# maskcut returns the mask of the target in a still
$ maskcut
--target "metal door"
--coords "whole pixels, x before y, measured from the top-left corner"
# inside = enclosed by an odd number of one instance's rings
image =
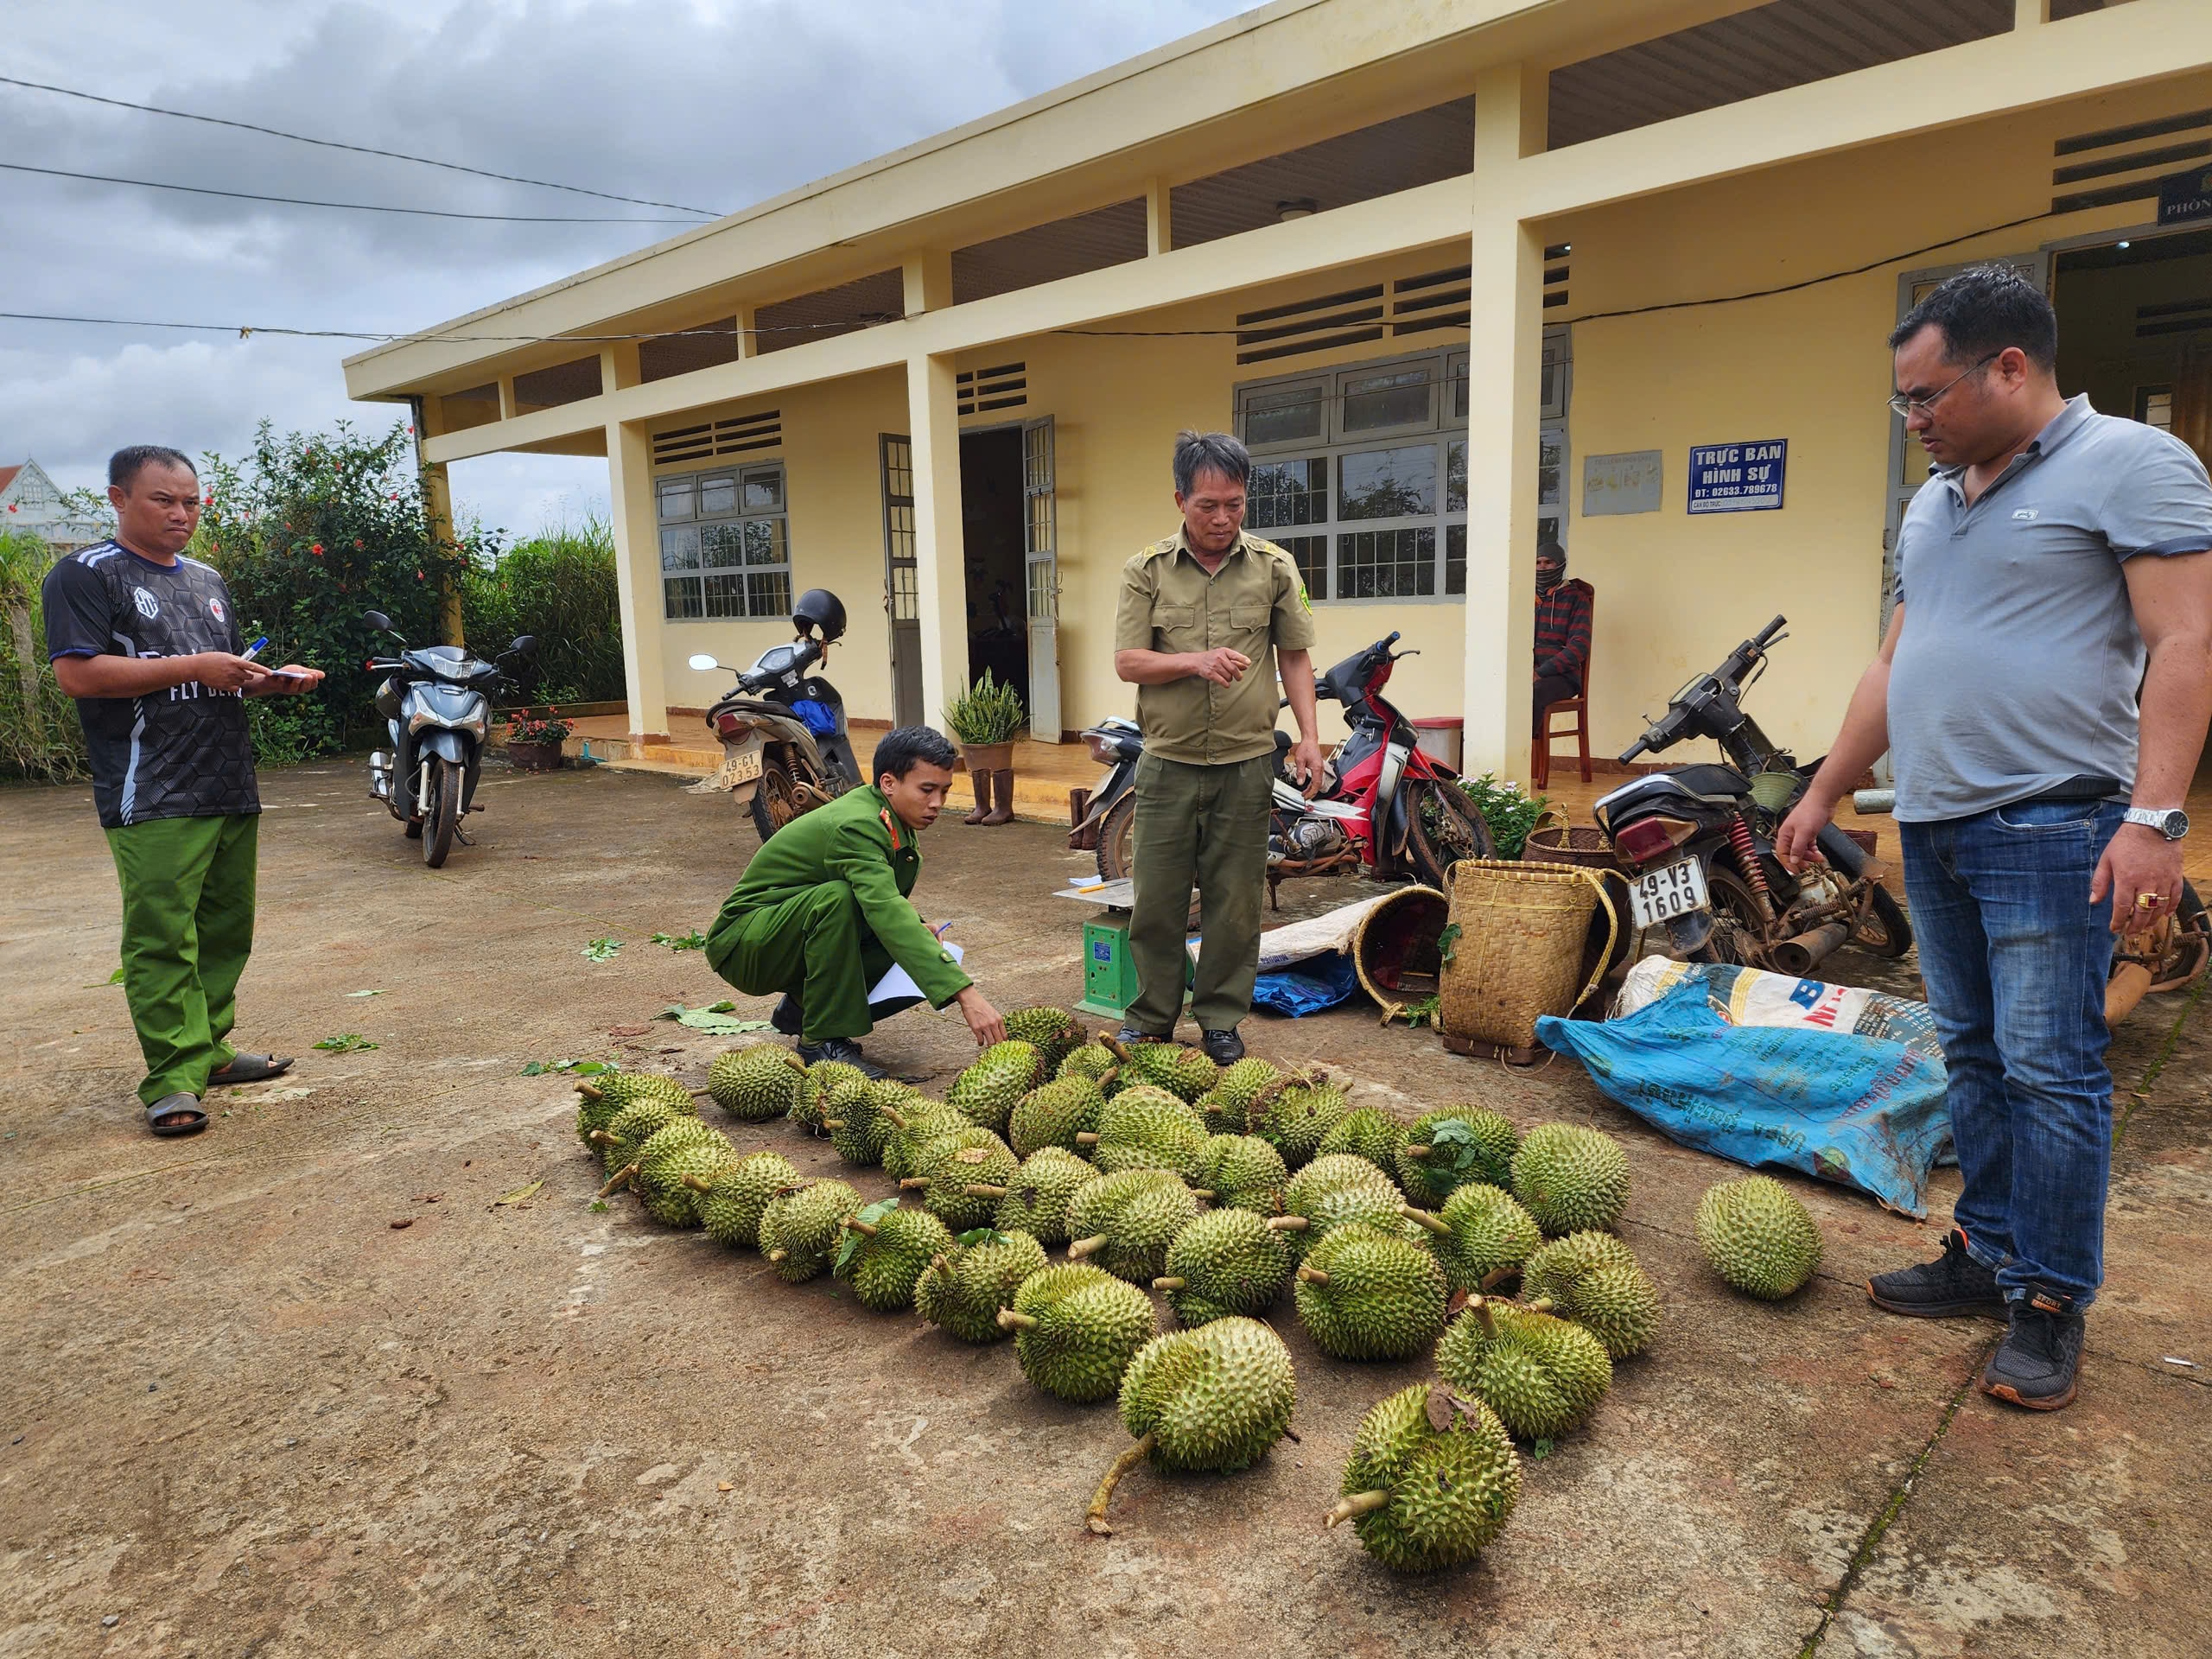
[[[1053,424],[1051,416],[1024,423],[1021,429],[1025,517],[1025,587],[1029,664],[1029,727],[1034,741],[1059,742],[1062,716],[1057,642],[1058,577]]]
[[[923,718],[922,677],[918,598],[916,530],[911,441],[907,435],[884,434],[880,435],[887,562],[884,603],[889,626],[894,725],[904,727],[920,723]]]

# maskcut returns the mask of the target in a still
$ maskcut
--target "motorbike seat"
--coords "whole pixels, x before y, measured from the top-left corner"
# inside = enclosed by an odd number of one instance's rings
[[[1656,804],[1669,798],[1691,797],[1732,801],[1749,795],[1749,783],[1732,767],[1706,762],[1648,774],[1610,792],[1598,804],[1608,817],[1616,817],[1624,807],[1648,803]]]

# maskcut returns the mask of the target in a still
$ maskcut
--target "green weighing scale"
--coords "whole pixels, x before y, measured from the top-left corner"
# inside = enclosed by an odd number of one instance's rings
[[[1128,950],[1128,931],[1134,902],[1133,880],[1127,879],[1081,884],[1061,891],[1055,895],[1096,906],[1102,914],[1084,921],[1083,941],[1084,996],[1075,1006],[1074,1012],[1120,1021],[1138,995],[1137,974]],[[1198,938],[1193,934],[1186,943],[1185,997],[1194,979],[1195,963],[1186,945]]]

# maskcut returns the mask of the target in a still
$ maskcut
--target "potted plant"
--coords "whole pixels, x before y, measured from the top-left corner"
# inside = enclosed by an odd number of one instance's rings
[[[973,784],[977,805],[963,821],[968,824],[995,825],[1011,822],[1013,783],[1012,741],[1026,719],[1020,697],[1012,686],[995,682],[988,669],[981,678],[950,702],[944,711],[944,722],[960,743]]]
[[[525,708],[511,715],[507,728],[506,749],[512,764],[518,770],[533,772],[554,769],[562,763],[563,741],[573,733],[572,722],[560,716],[556,707],[549,706],[540,713]]]

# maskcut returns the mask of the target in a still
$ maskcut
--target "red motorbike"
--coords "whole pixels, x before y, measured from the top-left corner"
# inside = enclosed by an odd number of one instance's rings
[[[1395,632],[1317,677],[1317,698],[1338,702],[1351,731],[1323,763],[1323,784],[1310,801],[1287,772],[1291,734],[1278,729],[1268,871],[1271,899],[1281,880],[1370,871],[1378,880],[1404,877],[1443,889],[1451,864],[1463,858],[1495,856],[1495,843],[1478,809],[1457,784],[1457,774],[1419,749],[1411,723],[1382,696],[1399,658],[1418,653],[1392,652],[1402,634]],[[1130,874],[1134,840],[1134,771],[1142,741],[1132,721],[1114,719],[1083,734],[1092,755],[1109,769],[1097,789],[1079,804],[1070,847],[1096,849],[1101,877],[1113,880]]]

